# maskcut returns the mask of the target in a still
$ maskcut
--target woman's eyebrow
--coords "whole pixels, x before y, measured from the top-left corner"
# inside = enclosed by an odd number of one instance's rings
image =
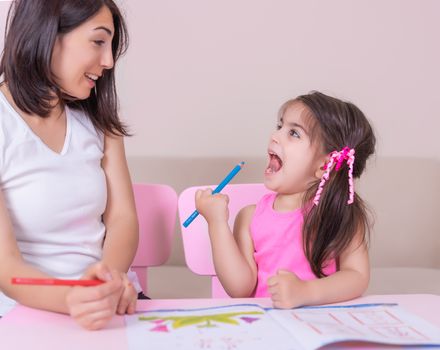
[[[110,36],[112,36],[112,31],[106,27],[104,26],[99,26],[93,29],[96,30],[103,30]]]

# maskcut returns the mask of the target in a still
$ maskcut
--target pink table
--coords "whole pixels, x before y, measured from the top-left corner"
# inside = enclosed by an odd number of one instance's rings
[[[98,331],[87,331],[80,328],[69,316],[29,308],[22,306],[18,306],[0,320],[0,349],[7,349],[119,349],[127,349],[124,318],[116,315],[106,329]],[[340,304],[369,303],[397,303],[406,309],[430,322],[440,328],[440,295],[384,295],[368,296]],[[249,303],[257,303],[263,306],[271,306],[270,299],[178,299],[174,300],[162,300],[138,301],[137,311],[144,311],[167,307],[177,307],[182,308],[201,307],[230,304]]]

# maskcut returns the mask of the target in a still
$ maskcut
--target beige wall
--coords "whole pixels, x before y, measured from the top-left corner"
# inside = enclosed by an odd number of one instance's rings
[[[440,67],[440,47],[438,43],[440,2],[436,0],[371,0],[296,1],[226,0],[220,1],[188,0],[182,1],[118,0],[126,13],[131,37],[130,50],[120,63],[118,81],[123,116],[131,126],[135,136],[126,141],[128,156],[185,156],[189,157],[264,156],[268,134],[274,129],[276,112],[282,101],[313,89],[317,89],[352,101],[360,106],[372,120],[379,138],[378,154],[382,156],[408,156],[440,159],[440,100],[439,95]],[[8,1],[0,1],[0,26],[3,31]],[[4,36],[0,33],[0,46]]]
[[[124,0],[131,33],[131,47],[119,70],[120,93],[124,115],[137,135],[126,142],[128,155],[163,156],[256,156],[264,154],[268,136],[275,126],[275,114],[281,103],[292,96],[316,89],[351,100],[360,106],[373,121],[379,138],[378,152],[382,156],[440,157],[440,100],[439,95],[440,67],[439,22],[440,2],[435,0],[383,0],[363,1],[343,0],[321,1],[271,1],[239,0],[210,1],[200,0],[168,1]]]
[[[130,50],[120,63],[118,74],[118,85],[123,117],[130,124],[135,136],[125,141],[133,180],[169,183],[178,191],[190,185],[217,182],[236,161],[246,160],[248,168],[240,174],[240,181],[260,181],[268,136],[274,128],[277,108],[287,99],[313,89],[317,89],[352,101],[364,110],[374,124],[378,137],[378,157],[360,187],[376,209],[377,223],[372,258],[375,266],[440,266],[438,256],[440,228],[436,217],[439,211],[440,111],[440,46],[438,42],[440,30],[440,0],[383,0],[361,1],[345,0],[321,1],[189,0],[181,1],[119,0],[126,12],[131,38]],[[183,263],[180,241],[178,237],[170,263]],[[8,1],[0,3],[0,26],[3,30]],[[0,33],[0,46],[4,37]]]

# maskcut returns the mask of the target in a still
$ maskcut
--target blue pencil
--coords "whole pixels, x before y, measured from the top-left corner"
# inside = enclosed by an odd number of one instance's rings
[[[234,167],[231,171],[220,183],[213,191],[212,194],[219,193],[232,179],[241,169],[244,164],[244,162],[242,161]],[[183,224],[185,228],[189,226],[192,221],[199,215],[199,213],[196,209],[187,219]]]

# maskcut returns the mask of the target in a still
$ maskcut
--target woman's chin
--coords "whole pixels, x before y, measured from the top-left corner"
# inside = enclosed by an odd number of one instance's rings
[[[91,95],[91,93],[89,89],[88,93],[78,93],[72,96],[77,100],[84,100],[88,99]]]

